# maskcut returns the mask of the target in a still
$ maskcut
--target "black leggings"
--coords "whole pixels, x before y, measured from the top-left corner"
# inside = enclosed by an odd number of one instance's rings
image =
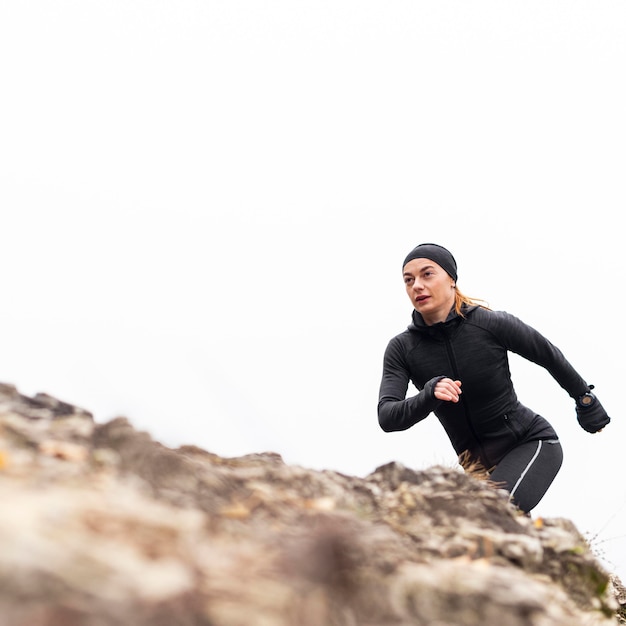
[[[510,493],[510,500],[524,512],[529,513],[539,502],[543,497],[559,471],[562,464],[563,456],[562,448],[558,440],[541,440],[528,442],[520,445],[512,450],[503,458],[490,475],[490,480]]]

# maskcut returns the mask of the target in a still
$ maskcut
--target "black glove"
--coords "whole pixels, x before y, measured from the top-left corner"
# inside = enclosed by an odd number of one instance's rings
[[[590,391],[577,398],[576,405],[576,412],[578,421],[581,427],[587,432],[594,433],[600,430],[610,422],[610,418],[596,396]],[[592,385],[589,389],[593,389]]]

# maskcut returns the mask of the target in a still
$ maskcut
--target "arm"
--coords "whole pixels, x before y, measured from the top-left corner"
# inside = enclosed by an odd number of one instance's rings
[[[576,402],[576,412],[578,421],[581,427],[588,432],[594,433],[600,430],[610,422],[610,418],[600,402],[595,395],[590,392],[595,387],[589,384],[582,378],[557,347],[537,331],[508,313],[497,313],[507,348],[525,358],[545,368],[560,385]]]
[[[398,342],[392,339],[385,352],[383,366],[383,374],[380,387],[378,407],[378,418],[381,428],[386,432],[406,430],[429,415],[442,402],[434,396],[435,384],[445,376],[438,376],[427,382],[418,394],[410,398],[406,398],[410,376]]]
[[[488,326],[502,344],[509,350],[546,369],[555,380],[575,401],[583,394],[589,391],[590,386],[579,374],[556,346],[536,330],[509,313],[501,312],[491,312],[488,318]]]

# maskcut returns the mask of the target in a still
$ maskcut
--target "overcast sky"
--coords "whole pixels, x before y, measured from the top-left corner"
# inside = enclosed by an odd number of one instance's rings
[[[25,394],[44,392],[88,409],[100,423],[121,415],[166,445],[195,444],[224,457],[273,450],[291,464],[363,476],[391,460],[416,468],[455,463],[455,455],[434,415],[404,433],[384,434],[377,424],[376,407],[384,347],[410,323],[411,307],[401,279],[401,259],[419,242],[437,242],[449,248],[458,260],[460,289],[520,317],[556,343],[595,390],[614,420],[601,435],[588,435],[576,423],[573,401],[543,369],[511,357],[519,399],[552,421],[564,445],[564,467],[535,515],[571,518],[622,577],[626,578],[626,500],[623,419],[623,227],[626,161],[626,4],[615,1],[467,1],[127,0],[4,0],[0,5],[0,111],[0,186],[2,291],[0,381],[14,384]]]

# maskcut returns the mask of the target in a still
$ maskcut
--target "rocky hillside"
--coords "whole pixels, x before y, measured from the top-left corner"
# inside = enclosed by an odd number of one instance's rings
[[[154,441],[123,417],[98,425],[89,413],[44,394],[27,397],[8,384],[0,386],[0,626],[579,626],[621,624],[626,601],[622,584],[603,569],[574,525],[565,519],[528,519],[509,506],[504,494],[454,468],[437,467],[417,472],[398,464],[385,465],[364,478],[286,465],[278,454],[266,453],[227,459],[190,445],[173,450]]]

